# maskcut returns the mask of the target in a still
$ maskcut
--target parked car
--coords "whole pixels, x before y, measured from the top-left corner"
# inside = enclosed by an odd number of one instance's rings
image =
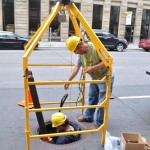
[[[29,39],[25,38],[22,37],[12,32],[4,31],[0,31],[0,50],[10,49],[14,50],[15,49],[24,49],[25,45],[28,43]]]
[[[128,41],[127,43],[126,39],[123,39],[115,37],[114,35],[108,32],[104,31],[100,29],[93,29],[93,30],[97,36],[106,48],[110,50],[116,50],[120,52],[127,48],[128,46]],[[89,39],[88,37],[84,31],[82,31],[83,36],[88,40]],[[86,35],[87,37],[85,37]]]
[[[143,48],[145,51],[149,51],[150,53],[150,39],[141,39],[139,42],[139,48]]]

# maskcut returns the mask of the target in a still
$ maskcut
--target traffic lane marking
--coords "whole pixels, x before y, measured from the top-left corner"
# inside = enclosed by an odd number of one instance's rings
[[[150,98],[150,95],[145,95],[143,96],[130,96],[122,97],[118,97],[118,99],[135,99],[146,98]]]

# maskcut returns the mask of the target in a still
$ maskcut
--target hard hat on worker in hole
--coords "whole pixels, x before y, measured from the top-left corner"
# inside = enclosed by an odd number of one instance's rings
[[[68,49],[70,52],[74,52],[74,51],[78,45],[80,40],[80,37],[74,36],[72,36],[68,38],[66,42],[66,45]]]
[[[52,127],[57,127],[61,125],[65,122],[66,118],[67,118],[66,115],[60,112],[58,112],[54,113],[51,117],[52,125]]]

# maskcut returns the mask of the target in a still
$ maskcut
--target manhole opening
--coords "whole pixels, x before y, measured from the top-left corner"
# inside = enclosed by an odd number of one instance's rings
[[[75,142],[81,139],[81,135],[79,134],[75,135],[69,135],[54,137],[52,137],[52,142],[50,142],[46,139],[48,138],[41,138],[42,141],[47,143],[54,144],[67,144]],[[57,129],[52,127],[52,125],[51,121],[49,121],[45,123],[46,128],[48,133],[50,134],[51,133],[57,133]],[[69,121],[69,125],[73,126],[71,125],[73,124],[77,124],[71,121]],[[38,127],[37,132],[40,136],[40,132]],[[79,125],[77,130],[80,131],[81,129],[80,127],[79,129]],[[65,141],[62,143],[60,142]]]

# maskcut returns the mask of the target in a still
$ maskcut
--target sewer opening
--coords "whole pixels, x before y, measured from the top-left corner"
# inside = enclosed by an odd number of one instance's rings
[[[51,141],[48,140],[48,138],[41,138],[42,141],[47,143],[54,144],[67,144],[75,142],[81,139],[81,135],[79,134],[75,135],[67,135],[63,136],[51,137]],[[48,133],[48,134],[53,133],[58,133],[57,130],[57,128],[52,127],[52,125],[51,121],[49,121],[45,123],[46,129]],[[71,126],[75,125],[76,126],[75,131],[80,131],[81,129],[77,124],[71,121],[69,121],[69,125]],[[37,132],[39,135],[41,134],[38,127]]]

